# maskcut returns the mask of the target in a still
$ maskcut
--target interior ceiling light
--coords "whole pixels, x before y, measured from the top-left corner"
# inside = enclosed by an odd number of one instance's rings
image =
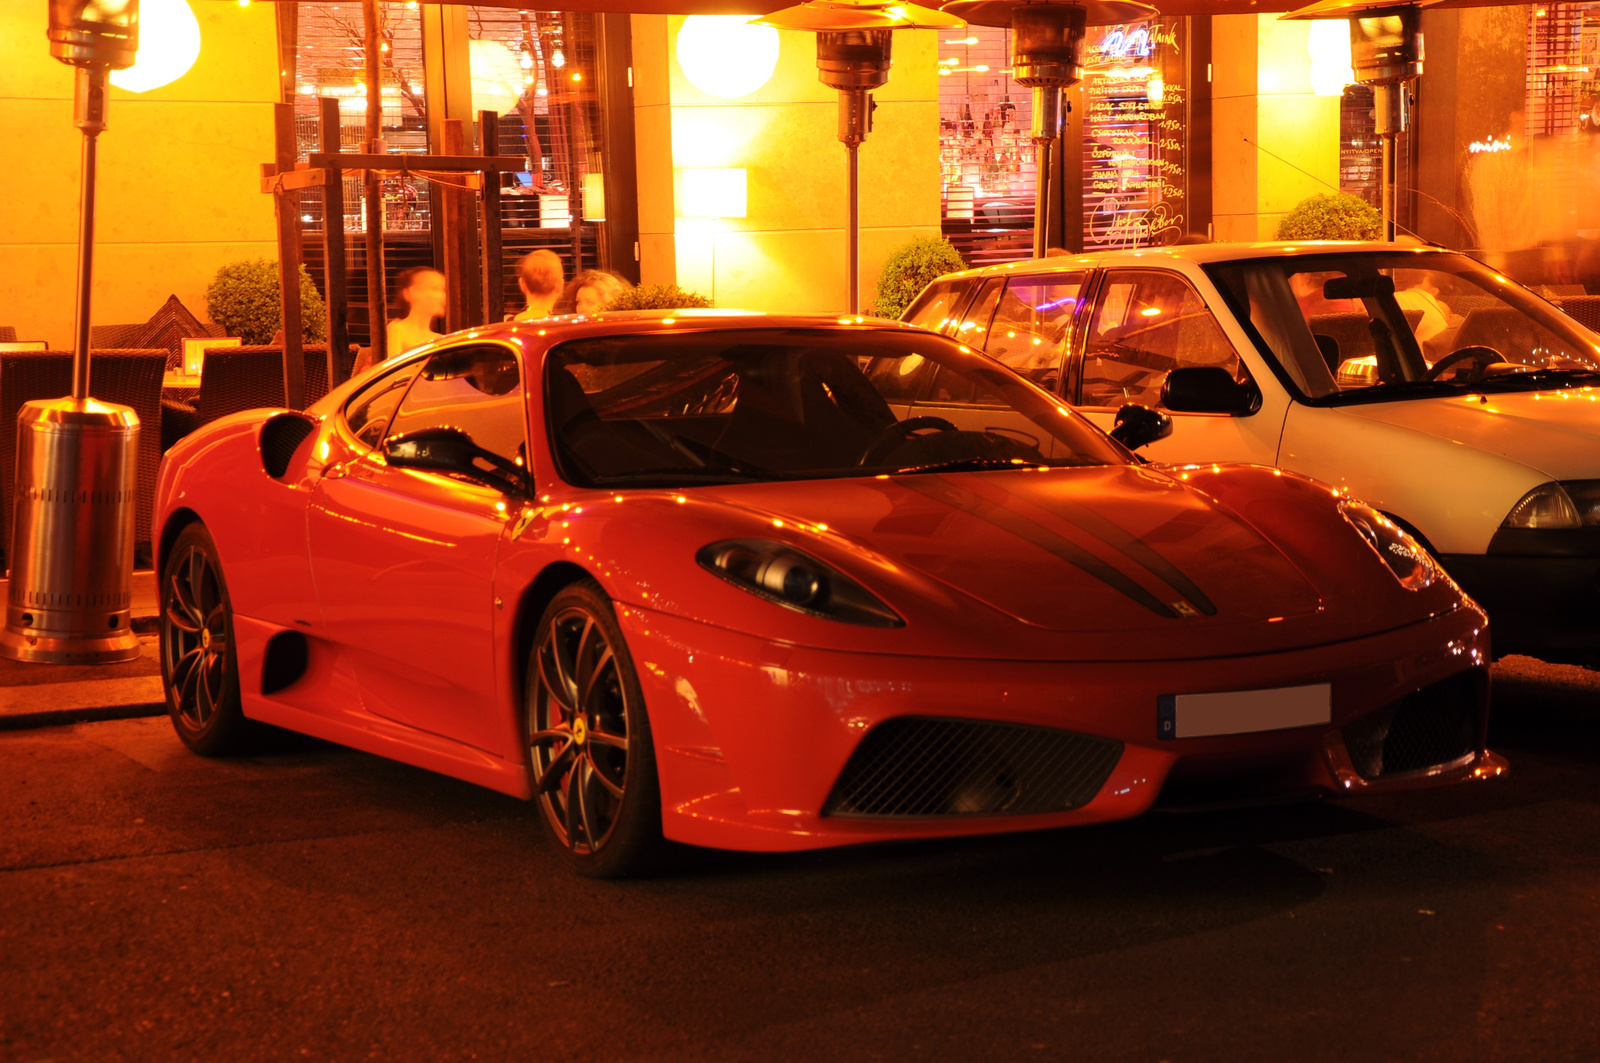
[[[170,84],[189,71],[198,58],[201,45],[200,27],[186,0],[142,0],[139,9],[140,41],[135,64],[130,68],[112,71],[109,76],[110,83],[124,90],[141,93]]]
[[[693,87],[709,95],[727,99],[736,99],[757,91],[769,81],[776,67],[780,49],[779,35],[775,29],[750,22],[747,15],[691,15],[684,20],[676,39],[676,52],[680,68]]]

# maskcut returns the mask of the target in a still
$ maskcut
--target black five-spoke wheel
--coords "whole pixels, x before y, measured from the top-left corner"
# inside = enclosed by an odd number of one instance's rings
[[[660,812],[654,761],[640,688],[610,604],[598,587],[587,581],[566,588],[552,601],[538,627],[527,679],[528,736],[535,798],[552,837],[587,874],[608,877],[641,871],[660,849]]]
[[[162,568],[161,595],[161,661],[169,712],[179,737],[194,751],[208,756],[242,751],[251,736],[251,728],[240,712],[237,666],[233,649],[230,605],[216,548],[204,526],[196,523],[182,530]]]

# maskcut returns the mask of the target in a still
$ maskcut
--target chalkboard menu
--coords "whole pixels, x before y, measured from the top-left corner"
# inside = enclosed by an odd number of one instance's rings
[[[1083,189],[1085,250],[1174,244],[1186,231],[1187,187],[1186,137],[1188,94],[1185,76],[1183,18],[1173,17],[1136,24],[1091,28],[1086,53]]]

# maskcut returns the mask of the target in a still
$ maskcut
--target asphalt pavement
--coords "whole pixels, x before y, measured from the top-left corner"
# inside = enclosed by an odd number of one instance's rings
[[[1596,1060],[1600,1044],[1600,674],[1512,658],[1498,667],[1492,745],[1512,760],[1510,777],[1448,790],[1202,814],[1152,815],[1128,823],[1007,837],[775,856],[684,851],[671,873],[648,881],[601,883],[574,877],[540,834],[531,806],[476,787],[310,740],[252,758],[209,762],[186,753],[161,717],[0,732],[0,1060],[970,1060]]]

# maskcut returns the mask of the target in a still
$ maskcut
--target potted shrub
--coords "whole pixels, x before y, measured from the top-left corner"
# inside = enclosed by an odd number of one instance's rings
[[[1281,219],[1277,233],[1278,240],[1323,240],[1370,241],[1383,239],[1383,227],[1380,212],[1364,200],[1347,193],[1313,195],[1301,201]]]
[[[614,311],[633,310],[666,310],[700,308],[709,308],[713,305],[710,299],[698,293],[684,290],[674,283],[638,286],[620,291],[606,304],[606,309]]]
[[[272,260],[257,259],[230,263],[220,268],[206,293],[208,315],[213,322],[223,327],[226,335],[238,337],[246,345],[269,344],[282,325],[278,263]],[[303,263],[300,268],[300,293],[302,306],[303,337],[307,342],[324,338],[326,321],[325,305]]]
[[[891,254],[884,264],[877,283],[874,312],[880,317],[897,318],[928,283],[941,275],[965,269],[966,264],[959,253],[949,241],[941,237],[919,237],[904,245]]]

